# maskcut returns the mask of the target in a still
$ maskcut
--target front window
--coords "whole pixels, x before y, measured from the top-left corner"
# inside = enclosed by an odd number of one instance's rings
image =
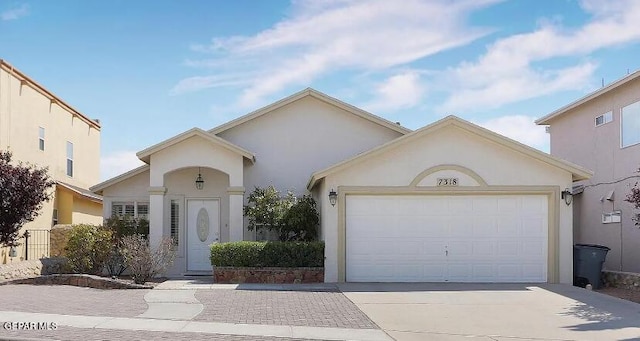
[[[178,200],[171,200],[170,215],[170,235],[175,245],[178,245],[179,241],[179,225],[180,209],[180,205]]]
[[[72,177],[73,177],[73,143],[67,141],[67,155],[66,172],[67,176]]]
[[[149,212],[149,203],[145,202],[113,202],[111,208],[111,217],[117,217],[115,216],[121,217],[136,218],[148,220]]]
[[[640,102],[636,102],[621,109],[621,147],[625,147],[636,144],[640,143]]]

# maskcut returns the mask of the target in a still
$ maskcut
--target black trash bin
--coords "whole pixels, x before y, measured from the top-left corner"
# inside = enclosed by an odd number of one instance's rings
[[[589,244],[576,244],[574,247],[574,285],[584,287],[588,284],[591,284],[593,289],[599,289],[601,286],[601,278],[602,266],[610,249],[606,246]]]

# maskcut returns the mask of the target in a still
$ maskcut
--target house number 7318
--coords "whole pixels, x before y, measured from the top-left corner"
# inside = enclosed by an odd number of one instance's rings
[[[437,178],[437,186],[458,186],[458,178]]]

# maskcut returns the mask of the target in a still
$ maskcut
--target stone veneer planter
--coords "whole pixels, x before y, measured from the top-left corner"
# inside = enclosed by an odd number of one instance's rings
[[[141,285],[121,280],[105,278],[98,276],[82,274],[54,274],[30,278],[18,279],[6,282],[0,283],[0,285],[5,284],[22,284],[45,285],[67,285],[83,287],[87,287],[101,289],[153,289],[153,285]]]
[[[213,275],[215,283],[270,283],[275,284],[296,283],[324,283],[324,267],[290,268],[282,268],[272,267],[268,268],[248,267],[214,267]]]
[[[611,287],[627,289],[633,290],[640,291],[640,274],[636,273],[622,272],[606,270],[602,272],[602,278],[605,287]]]

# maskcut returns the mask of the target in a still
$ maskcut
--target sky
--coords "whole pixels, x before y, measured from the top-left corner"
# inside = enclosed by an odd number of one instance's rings
[[[101,179],[105,180],[142,164],[134,153],[196,126],[207,130],[309,87],[414,130],[453,114],[548,153],[549,135],[532,121],[640,68],[640,1],[562,0],[467,0],[455,1],[433,0],[291,0],[182,1],[0,0],[0,56],[87,116],[101,121]]]

